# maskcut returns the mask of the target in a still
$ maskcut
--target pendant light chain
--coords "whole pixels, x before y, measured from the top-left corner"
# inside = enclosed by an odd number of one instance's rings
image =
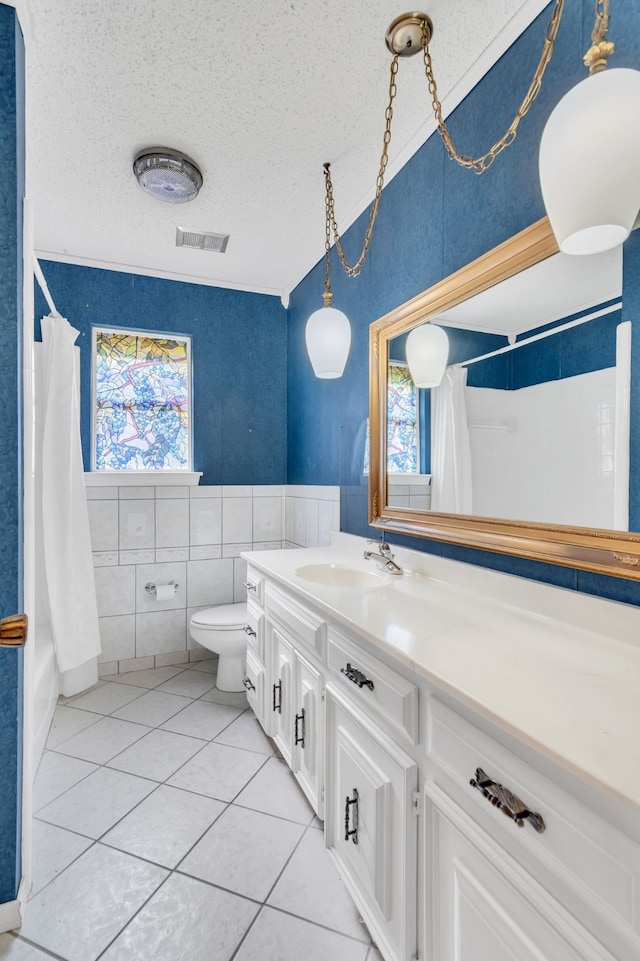
[[[556,0],[552,16],[546,28],[544,47],[535,74],[511,124],[503,136],[491,146],[487,152],[478,158],[462,155],[456,149],[443,116],[441,103],[438,97],[431,57],[428,46],[429,35],[426,23],[422,22],[424,66],[429,88],[432,98],[432,104],[438,125],[438,130],[449,157],[465,168],[471,169],[477,174],[482,174],[491,166],[498,155],[515,141],[519,124],[528,111],[540,92],[543,75],[553,53],[564,4],[564,0]]]
[[[360,273],[368,252],[381,197],[388,158],[388,150],[391,139],[391,126],[393,115],[393,104],[397,91],[395,79],[397,74],[399,57],[396,53],[391,62],[388,103],[385,112],[385,128],[383,140],[383,145],[376,185],[376,193],[370,212],[369,220],[361,253],[356,263],[352,266],[347,262],[342,245],[335,214],[335,207],[332,182],[328,163],[324,164],[325,174],[327,225],[327,237],[325,241],[326,260],[325,267],[325,291],[330,242],[329,227],[333,232],[336,248],[341,263],[348,276],[355,277]]]
[[[593,30],[591,36],[592,45],[585,54],[583,59],[591,75],[605,69],[609,58],[615,50],[615,44],[606,40],[609,23],[609,0],[596,0],[596,16]]]
[[[323,295],[325,308],[331,306],[332,297],[331,282],[331,265],[330,261],[331,235],[331,223],[329,199],[330,194],[329,184],[330,185],[329,163],[324,163],[326,193],[325,200],[325,270],[324,291]]]

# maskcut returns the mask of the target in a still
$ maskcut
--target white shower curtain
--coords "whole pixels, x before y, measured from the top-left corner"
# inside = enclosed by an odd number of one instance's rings
[[[431,399],[432,407],[432,438],[431,453],[432,493],[431,508],[435,512],[472,514],[472,494],[471,453],[465,396],[467,376],[466,368],[448,367],[439,387],[432,389]]]
[[[78,333],[65,318],[50,316],[42,319],[45,411],[42,458],[42,510],[44,559],[51,624],[59,671],[67,674],[67,683],[63,683],[63,693],[71,695],[97,681],[96,659],[101,650],[97,607],[81,448],[77,350],[74,346]]]

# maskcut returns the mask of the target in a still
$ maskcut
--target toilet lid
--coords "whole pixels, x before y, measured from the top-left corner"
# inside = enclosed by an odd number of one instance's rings
[[[193,624],[220,630],[239,630],[247,623],[247,603],[236,603],[216,606],[195,612],[192,616],[191,620]]]

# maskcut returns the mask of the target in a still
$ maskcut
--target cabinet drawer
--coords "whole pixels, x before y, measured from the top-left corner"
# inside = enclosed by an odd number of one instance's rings
[[[637,957],[640,950],[640,845],[627,836],[490,736],[479,730],[433,697],[429,705],[429,754],[430,762],[426,791],[442,800],[445,795],[458,804],[520,864],[558,897],[597,935],[609,940],[605,935],[613,921],[629,947],[629,957]],[[544,821],[544,832],[538,833],[525,818],[521,828],[469,783],[480,767],[489,779],[505,787],[521,801],[523,807],[541,815]],[[627,957],[626,949],[619,948],[621,957]]]
[[[260,606],[264,606],[264,577],[254,568],[249,565],[247,569],[247,577],[244,584],[247,594],[247,599],[251,598],[255,600]]]
[[[330,627],[328,633],[328,663],[335,675],[348,685],[350,695],[358,706],[368,708],[383,721],[391,725],[393,729],[408,738],[414,745],[418,740],[418,688],[372,655],[364,651],[352,641]],[[372,683],[359,686],[363,679],[355,671]],[[350,679],[344,671],[348,671],[356,680]]]
[[[257,603],[248,596],[247,599],[247,622],[244,629],[247,636],[248,649],[253,649],[261,660],[264,660],[264,615]]]
[[[326,622],[317,615],[271,584],[267,583],[264,590],[265,598],[265,609],[268,614],[287,628],[295,640],[303,644],[322,658],[324,653]]]

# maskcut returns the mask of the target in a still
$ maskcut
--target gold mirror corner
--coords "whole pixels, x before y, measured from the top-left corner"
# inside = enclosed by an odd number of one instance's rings
[[[390,346],[416,326],[437,318],[458,305],[468,306],[468,301],[539,265],[561,255],[547,218],[543,218],[420,294],[381,317],[370,326],[369,467],[369,524],[386,532],[407,535],[640,581],[640,534],[628,531],[618,524],[607,527],[599,523],[566,523],[556,516],[550,522],[526,519],[527,509],[522,510],[523,518],[500,517],[470,513],[446,513],[436,510],[410,507],[405,503],[391,506],[389,494],[387,409],[388,405]],[[621,305],[613,303],[593,317],[613,314]],[[566,325],[580,324],[591,319],[586,309],[583,318]],[[508,344],[524,345],[515,335]],[[607,322],[619,323],[612,315]],[[622,269],[620,258],[620,294]],[[592,258],[570,258],[574,261]]]

